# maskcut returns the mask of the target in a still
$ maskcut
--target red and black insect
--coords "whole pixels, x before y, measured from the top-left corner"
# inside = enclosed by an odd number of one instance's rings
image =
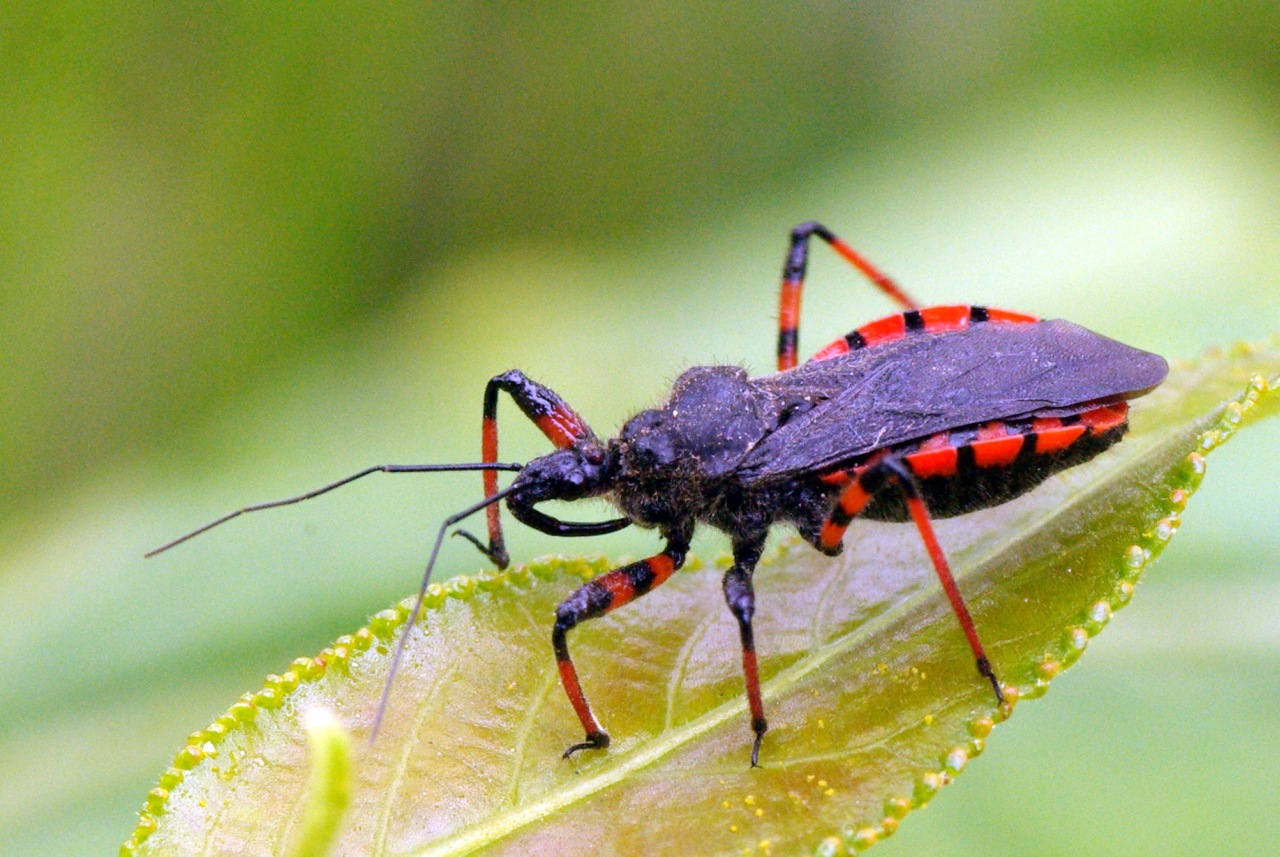
[[[583,692],[567,644],[568,631],[655,589],[681,567],[698,524],[719,528],[730,537],[734,562],[722,580],[725,599],[739,626],[745,683],[754,737],[750,762],[755,767],[767,725],[761,698],[753,632],[753,574],[773,524],[789,524],[816,549],[830,556],[840,553],[845,530],[855,517],[914,523],[976,660],[977,669],[1003,703],[1002,689],[929,521],[1006,503],[1057,472],[1089,460],[1120,440],[1127,429],[1127,401],[1156,387],[1168,373],[1165,360],[1066,322],[971,305],[919,307],[898,286],[823,226],[809,222],[793,229],[781,287],[777,373],[753,378],[739,367],[694,367],[679,376],[666,403],[630,418],[616,438],[602,439],[554,392],[513,369],[489,380],[483,397],[482,462],[444,465],[388,465],[369,469],[308,494],[238,510],[151,553],[159,552],[246,511],[299,502],[376,471],[483,470],[485,499],[446,519],[437,534],[422,586],[423,592],[446,532],[465,517],[487,508],[488,542],[458,530],[501,568],[509,563],[498,509],[502,499],[516,519],[541,532],[562,536],[594,536],[636,525],[657,530],[666,543],[660,554],[616,569],[583,585],[557,608],[551,639],[563,688],[585,731],[585,741],[570,746],[563,755],[610,745]],[[811,237],[822,239],[906,309],[865,325],[824,347],[807,364],[796,366],[800,299]],[[524,465],[498,463],[496,412],[499,393],[505,391],[558,449]],[[558,520],[535,508],[540,502],[596,497],[608,499],[623,512],[617,519],[589,523]],[[518,471],[510,487],[498,490],[499,470]],[[394,676],[403,648],[403,635],[390,672]]]

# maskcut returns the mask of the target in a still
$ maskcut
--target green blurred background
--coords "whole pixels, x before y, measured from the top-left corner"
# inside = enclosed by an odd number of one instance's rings
[[[103,853],[128,835],[142,797],[186,736],[296,655],[310,654],[414,587],[437,520],[480,494],[478,476],[377,477],[300,508],[253,516],[145,564],[141,552],[232,507],[308,489],[372,463],[475,460],[483,381],[515,365],[557,388],[603,433],[654,400],[683,366],[717,360],[770,369],[777,281],[788,228],[805,218],[824,220],[929,302],[985,302],[1073,320],[1170,357],[1280,329],[1280,4],[1261,3],[796,3],[774,6],[542,3],[113,4],[89,1],[0,7],[0,725],[0,853]],[[1219,453],[1173,547],[1090,657],[994,735],[988,754],[878,854],[1273,854],[1280,835],[1273,774],[1280,766],[1280,548],[1275,507],[1277,425],[1259,426]],[[801,342],[809,350],[892,307],[820,249],[812,266]],[[581,547],[639,555],[655,543],[634,533],[568,546],[511,528],[513,557]],[[522,460],[546,445],[506,407],[502,458]],[[479,557],[455,541],[442,559],[443,574],[476,570]]]

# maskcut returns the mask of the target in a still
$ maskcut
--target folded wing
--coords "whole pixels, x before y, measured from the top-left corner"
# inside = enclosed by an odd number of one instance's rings
[[[1123,344],[1066,321],[1057,320],[1028,324],[989,324],[953,332],[919,335],[805,365],[789,371],[753,379],[752,383],[790,404],[795,414],[750,451],[734,474],[745,484],[784,479],[806,472],[821,472],[878,449],[963,426],[1060,410],[1066,413],[1086,402],[1138,397],[1160,383],[1167,374],[1167,363],[1159,356]]]

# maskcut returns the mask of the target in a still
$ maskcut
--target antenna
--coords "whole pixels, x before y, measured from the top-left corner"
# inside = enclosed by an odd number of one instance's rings
[[[445,533],[448,529],[470,515],[495,503],[512,493],[517,486],[512,485],[467,508],[446,518],[439,528],[423,577],[416,600],[400,635],[371,729],[369,739],[370,745],[374,742],[380,729],[387,706],[392,685],[400,664],[409,634],[415,624],[421,609],[430,580],[432,571],[442,544]]]
[[[524,465],[513,463],[487,463],[434,464],[396,464],[372,466],[354,474],[298,496],[246,506],[223,516],[146,553],[144,558],[151,558],[243,514],[294,504],[311,499],[374,473],[403,473],[469,471],[520,471]]]

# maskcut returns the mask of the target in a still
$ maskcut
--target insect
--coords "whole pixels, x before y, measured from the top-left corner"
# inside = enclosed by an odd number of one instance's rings
[[[1091,459],[1119,441],[1128,428],[1127,401],[1155,388],[1167,376],[1166,360],[1063,321],[971,305],[919,307],[898,285],[821,224],[809,222],[792,229],[781,289],[776,374],[752,377],[739,367],[693,367],[678,377],[666,402],[629,419],[616,438],[602,439],[558,394],[515,369],[496,376],[484,388],[481,463],[376,466],[300,496],[239,509],[157,549],[149,557],[246,512],[300,502],[376,472],[482,471],[485,499],[445,519],[437,534],[408,628],[413,626],[446,531],[482,508],[487,512],[487,540],[457,529],[501,569],[509,565],[500,516],[501,500],[517,520],[541,532],[566,537],[597,536],[635,525],[657,530],[665,543],[660,553],[605,573],[581,586],[557,607],[551,643],[564,691],[586,734],[563,754],[609,747],[610,739],[587,701],[569,651],[568,632],[655,589],[682,567],[695,529],[701,523],[725,532],[732,544],[733,563],[722,579],[726,602],[739,627],[745,688],[754,738],[749,761],[755,767],[768,726],[762,702],[753,629],[755,606],[753,574],[773,524],[789,524],[812,546],[828,556],[841,553],[845,530],[856,517],[914,524],[975,659],[976,667],[1001,704],[1005,697],[930,521],[1009,502],[1057,472]],[[811,238],[820,238],[905,310],[861,326],[797,365],[800,303]],[[505,392],[557,449],[524,465],[498,463],[497,406]],[[537,509],[544,501],[607,498],[623,516],[599,522],[562,521]],[[373,729],[375,735],[404,646],[400,637]],[[515,471],[513,483],[499,491],[498,472]]]

